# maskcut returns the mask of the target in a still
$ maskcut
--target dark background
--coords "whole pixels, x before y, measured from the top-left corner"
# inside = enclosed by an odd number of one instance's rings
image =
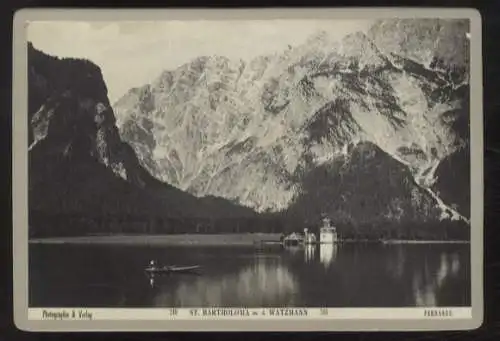
[[[500,43],[500,0],[482,1],[361,1],[241,1],[215,1],[211,3],[199,1],[173,0],[168,2],[168,7],[286,7],[309,6],[363,6],[444,7],[470,7],[478,9],[482,14],[483,34],[484,123],[485,127],[484,175],[485,185],[485,210],[484,235],[485,261],[484,265],[485,307],[485,319],[481,328],[470,332],[398,333],[276,333],[216,334],[200,333],[196,334],[166,333],[120,333],[116,334],[104,333],[28,333],[17,330],[13,323],[12,308],[12,252],[11,159],[12,37],[12,25],[13,13],[18,9],[30,7],[90,7],[94,8],[115,7],[166,7],[167,3],[160,1],[84,1],[2,0],[1,5],[0,32],[2,32],[0,77],[2,81],[0,101],[2,105],[0,112],[0,147],[2,148],[0,170],[5,173],[0,199],[4,210],[1,221],[0,230],[2,232],[0,250],[2,264],[0,269],[4,270],[0,286],[0,340],[135,340],[182,340],[190,338],[232,340],[258,339],[303,340],[331,339],[340,340],[449,340],[500,340],[500,320],[499,311],[500,283],[498,273],[500,269],[499,253],[496,249],[500,247],[499,230],[496,221],[500,222],[500,186],[497,180],[500,176],[500,98],[499,86],[500,74],[498,63],[500,59],[499,47]],[[439,8],[436,8],[436,16],[439,16]]]

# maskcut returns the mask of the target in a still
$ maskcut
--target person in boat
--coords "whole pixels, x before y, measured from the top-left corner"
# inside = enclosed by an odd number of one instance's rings
[[[150,268],[156,268],[156,261],[152,260],[150,262]]]
[[[285,238],[285,234],[283,233],[281,233],[280,238],[280,242],[283,243]]]

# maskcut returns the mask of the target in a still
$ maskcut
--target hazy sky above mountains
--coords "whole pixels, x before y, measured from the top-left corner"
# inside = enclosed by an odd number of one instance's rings
[[[32,22],[28,27],[28,39],[37,48],[48,54],[63,57],[86,58],[100,66],[109,91],[109,98],[112,104],[132,87],[138,87],[150,82],[166,69],[174,69],[199,55],[221,55],[233,59],[250,59],[259,55],[282,51],[289,45],[296,45],[305,42],[308,37],[322,30],[326,31],[333,39],[339,39],[347,34],[357,31],[366,31],[372,23],[371,21],[338,20],[310,21],[286,20],[277,22],[259,21],[205,22],[201,21],[139,22],[106,22],[100,23],[78,22]]]

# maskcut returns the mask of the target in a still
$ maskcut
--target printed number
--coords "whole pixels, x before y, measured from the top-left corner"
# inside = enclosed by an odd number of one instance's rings
[[[328,315],[328,308],[321,308],[320,311],[320,315]]]
[[[170,316],[177,316],[178,312],[177,308],[171,308],[170,311]]]

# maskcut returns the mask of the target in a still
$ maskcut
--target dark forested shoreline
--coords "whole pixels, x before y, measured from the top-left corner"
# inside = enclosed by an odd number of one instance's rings
[[[36,238],[47,237],[61,237],[99,235],[141,234],[148,235],[183,234],[226,234],[249,233],[281,233],[302,232],[304,228],[308,228],[310,232],[318,233],[320,224],[306,223],[300,224],[282,218],[268,217],[246,218],[172,218],[157,216],[139,215],[131,216],[95,216],[72,214],[49,215],[33,211],[30,215],[30,237]],[[394,239],[417,240],[470,240],[470,233],[469,226],[461,222],[443,221],[429,223],[403,222],[393,223],[389,222],[366,224],[355,224],[341,223],[335,224],[341,239],[368,240],[383,240]]]

